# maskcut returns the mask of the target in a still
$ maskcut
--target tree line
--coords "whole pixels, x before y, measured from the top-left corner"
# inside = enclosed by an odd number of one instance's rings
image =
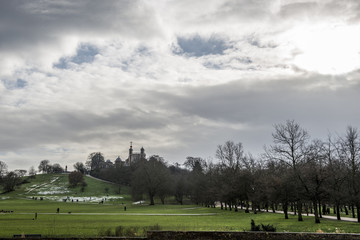
[[[270,211],[282,210],[286,219],[290,211],[298,215],[298,221],[302,221],[302,213],[313,213],[315,222],[319,224],[322,215],[329,214],[330,208],[340,221],[342,211],[355,217],[360,221],[360,141],[359,132],[356,128],[349,126],[343,135],[329,136],[324,140],[316,139],[311,139],[309,133],[293,120],[289,120],[284,123],[274,125],[274,130],[272,134],[273,143],[265,147],[263,154],[257,157],[245,152],[242,143],[228,141],[218,146],[216,150],[216,161],[207,161],[199,157],[187,157],[184,164],[167,164],[161,157],[153,156],[148,159],[141,159],[130,166],[118,166],[114,168],[101,168],[104,158],[102,153],[92,153],[89,157],[88,165],[92,175],[100,178],[131,187],[131,193],[134,200],[141,200],[146,194],[151,204],[154,204],[154,197],[159,198],[163,204],[167,198],[172,197],[181,205],[188,198],[194,203],[212,207],[219,205],[222,209],[238,211],[239,207],[248,212],[255,212],[263,210]]]
[[[284,123],[274,125],[272,136],[273,141],[271,145],[265,147],[262,154],[255,157],[251,153],[246,153],[241,142],[228,141],[217,146],[215,153],[216,161],[207,161],[200,157],[187,157],[183,164],[169,164],[162,158],[156,155],[138,160],[130,165],[122,164],[116,164],[110,167],[104,160],[102,152],[95,152],[90,154],[86,163],[77,162],[74,166],[76,172],[69,174],[69,182],[71,186],[81,185],[83,189],[87,186],[83,179],[83,174],[87,174],[119,184],[118,192],[121,193],[121,186],[130,186],[133,201],[143,200],[146,195],[151,205],[155,204],[154,199],[159,199],[163,204],[170,198],[183,205],[187,201],[210,207],[220,206],[224,210],[236,211],[240,208],[246,212],[271,211],[282,210],[287,220],[289,212],[294,212],[301,222],[303,213],[313,213],[315,222],[319,223],[322,216],[331,210],[340,221],[342,212],[355,218],[360,222],[360,139],[358,129],[351,126],[347,127],[344,134],[334,136],[330,135],[323,139],[311,139],[309,133],[293,120],[289,120]],[[5,192],[14,190],[17,185],[21,184],[21,177],[27,174],[26,170],[7,171],[7,165],[0,161],[0,182]],[[38,168],[40,172],[51,173],[65,172],[59,164],[52,164],[47,160],[42,160]],[[37,173],[32,166],[28,174],[33,176]]]

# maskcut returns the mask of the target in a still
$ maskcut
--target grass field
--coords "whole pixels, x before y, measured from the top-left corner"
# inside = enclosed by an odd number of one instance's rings
[[[133,204],[124,187],[118,195],[118,186],[87,178],[88,187],[83,193],[78,189],[67,189],[66,194],[54,191],[50,194],[50,189],[54,189],[66,183],[67,175],[39,175],[33,182],[24,185],[16,191],[9,194],[1,195],[0,210],[13,211],[13,213],[0,213],[0,237],[11,237],[15,234],[41,234],[45,236],[71,237],[78,236],[87,237],[94,236],[115,235],[115,228],[132,228],[137,235],[143,234],[143,229],[179,230],[246,231],[250,229],[250,222],[253,218],[257,224],[271,224],[275,226],[278,232],[286,231],[297,232],[314,232],[318,231],[329,232],[345,232],[360,233],[359,223],[344,222],[322,219],[321,224],[314,224],[313,217],[304,217],[304,222],[298,222],[296,216],[290,216],[289,220],[285,220],[282,214],[264,213],[252,214],[254,213],[234,212],[211,208],[200,207],[195,205],[178,205],[172,204],[164,205],[158,204],[154,206]],[[107,198],[108,194],[114,200],[105,200],[104,204],[100,204],[96,201],[89,201],[90,197]],[[63,202],[60,198],[66,198],[68,195],[70,199],[84,198],[86,201],[71,201]],[[35,187],[53,181],[47,188]],[[56,201],[50,199],[57,195],[60,200]],[[61,209],[60,214],[56,213],[57,208]],[[28,192],[32,188],[39,189]],[[37,201],[31,198],[37,196]],[[35,211],[38,215],[35,221]],[[126,205],[127,210],[123,211]],[[43,195],[38,193],[48,193]],[[41,196],[44,200],[40,201]]]

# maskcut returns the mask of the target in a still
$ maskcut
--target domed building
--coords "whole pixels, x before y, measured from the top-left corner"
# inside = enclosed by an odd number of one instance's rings
[[[143,147],[140,149],[140,153],[136,152],[134,152],[132,146],[132,142],[130,142],[129,154],[128,158],[125,162],[126,165],[129,166],[134,163],[141,159],[146,159],[145,149]]]

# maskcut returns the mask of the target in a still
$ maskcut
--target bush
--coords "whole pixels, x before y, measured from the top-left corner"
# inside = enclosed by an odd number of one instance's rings
[[[118,236],[123,236],[124,234],[123,235],[124,229],[122,226],[117,226],[115,229],[115,236],[120,237]]]
[[[124,236],[129,237],[135,237],[137,236],[138,228],[139,227],[127,227],[129,228],[125,228],[124,233],[123,232]]]
[[[80,172],[72,171],[74,172],[71,172],[68,176],[69,183],[70,187],[76,187],[76,186],[84,181],[83,176],[84,175]]]
[[[102,237],[100,236],[111,236],[113,235],[111,229],[112,228],[103,229],[105,228],[101,229],[100,228],[98,235],[98,236]]]
[[[260,225],[256,225],[253,219],[251,221],[251,231],[260,231]]]
[[[261,224],[263,231],[268,232],[276,232],[276,228],[272,225],[268,224],[269,225],[265,225]]]
[[[255,220],[251,220],[251,231],[261,231],[260,227],[261,229],[262,227],[262,231],[269,232],[276,232],[276,228],[273,225],[269,224],[267,225],[261,224],[261,228],[260,225],[256,225],[254,221]]]

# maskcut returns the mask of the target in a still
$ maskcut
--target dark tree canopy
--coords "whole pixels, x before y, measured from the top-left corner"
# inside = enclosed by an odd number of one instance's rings
[[[69,184],[71,187],[75,187],[80,184],[83,183],[84,180],[83,175],[81,172],[77,171],[75,171],[71,172],[68,176]]]

